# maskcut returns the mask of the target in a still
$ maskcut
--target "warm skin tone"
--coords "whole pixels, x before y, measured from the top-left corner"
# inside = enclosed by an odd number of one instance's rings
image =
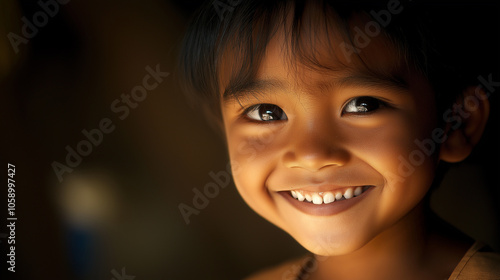
[[[409,174],[402,176],[398,169],[401,165],[400,156],[407,159],[410,153],[418,148],[414,143],[415,139],[430,139],[432,130],[438,126],[433,90],[425,78],[411,70],[400,71],[390,49],[379,48],[381,38],[376,38],[370,46],[363,50],[364,58],[381,69],[404,80],[402,85],[380,80],[375,83],[363,83],[359,78],[363,69],[355,66],[356,72],[319,72],[297,64],[297,68],[290,69],[287,56],[282,52],[283,38],[278,34],[268,46],[256,79],[262,86],[241,98],[223,100],[221,104],[230,158],[234,165],[233,176],[238,190],[249,206],[262,216],[291,235],[304,247],[320,257],[317,268],[309,279],[446,279],[470,245],[470,241],[460,238],[450,238],[450,232],[434,225],[425,214],[424,199],[433,181],[436,167],[440,160],[455,161],[464,159],[482,132],[488,113],[488,102],[482,99],[480,108],[475,110],[466,121],[474,123],[474,128],[463,128],[449,133],[441,150],[428,157]],[[289,195],[290,190],[331,191],[366,185],[371,186],[359,202],[338,213],[320,216],[299,211],[282,194]],[[259,110],[258,104],[273,104],[267,109],[275,111],[270,121]],[[280,279],[286,268],[271,275],[261,275],[260,279]]]

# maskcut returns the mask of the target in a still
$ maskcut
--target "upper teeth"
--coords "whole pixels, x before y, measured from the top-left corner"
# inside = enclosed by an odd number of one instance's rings
[[[345,199],[349,199],[353,197],[358,196],[370,187],[366,186],[362,187],[360,186],[355,188],[348,188],[344,190],[344,192],[339,191],[333,192],[329,191],[325,192],[314,192],[298,190],[294,190],[290,191],[292,196],[296,199],[300,201],[305,201],[311,202],[315,204],[323,204],[321,203],[328,204],[340,200]]]

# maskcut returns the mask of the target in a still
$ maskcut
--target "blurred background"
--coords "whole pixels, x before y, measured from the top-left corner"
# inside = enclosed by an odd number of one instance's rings
[[[208,125],[201,113],[191,108],[179,89],[175,64],[180,42],[190,17],[202,1],[160,0],[90,0],[28,1],[0,0],[0,152],[2,165],[15,164],[16,171],[16,274],[5,274],[6,262],[2,260],[2,279],[134,279],[240,279],[256,270],[306,253],[293,239],[252,212],[245,204],[231,184],[224,188],[199,211],[189,216],[188,225],[179,208],[180,203],[193,207],[194,188],[202,191],[205,185],[216,182],[209,173],[225,174],[228,160],[222,137]],[[468,161],[453,168],[433,197],[432,206],[443,217],[473,237],[484,241],[500,251],[500,225],[499,138],[498,91],[491,96],[492,114],[484,140]],[[482,31],[478,42],[498,37],[498,16]],[[1,257],[5,258],[7,250],[7,222],[0,222]],[[147,82],[156,85],[145,91],[138,90],[147,74],[154,77]],[[498,82],[498,52],[491,57],[495,65],[493,79]],[[97,145],[84,146],[90,133]],[[6,215],[7,203],[2,203],[2,216]],[[7,171],[5,167],[0,176],[6,182]],[[7,200],[6,184],[2,196],[2,202]],[[54,168],[58,169],[63,179],[59,180]],[[154,71],[164,73],[156,76],[150,74]],[[126,99],[133,91],[136,97]],[[491,14],[498,15],[498,9]]]

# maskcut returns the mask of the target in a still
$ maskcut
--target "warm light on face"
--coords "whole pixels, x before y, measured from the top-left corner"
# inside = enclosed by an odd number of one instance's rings
[[[341,255],[357,250],[386,230],[394,226],[422,200],[431,185],[437,160],[435,156],[423,158],[409,173],[406,160],[416,148],[415,140],[428,138],[432,129],[436,127],[434,95],[427,81],[414,73],[394,73],[404,79],[405,84],[398,84],[375,75],[367,75],[365,70],[350,64],[355,71],[318,72],[297,64],[297,68],[290,68],[287,57],[283,51],[283,38],[277,35],[269,44],[253,87],[237,100],[228,98],[222,102],[222,112],[231,162],[237,164],[238,170],[233,174],[236,185],[242,197],[256,212],[291,235],[308,250],[320,255]],[[395,72],[393,52],[385,47],[382,37],[377,37],[362,53],[364,60],[376,66],[380,73]]]

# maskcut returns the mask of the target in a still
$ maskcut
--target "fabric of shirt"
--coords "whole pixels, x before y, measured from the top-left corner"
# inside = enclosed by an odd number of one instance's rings
[[[494,252],[482,242],[475,242],[466,253],[454,270],[448,280],[485,280],[500,279],[500,254]]]

